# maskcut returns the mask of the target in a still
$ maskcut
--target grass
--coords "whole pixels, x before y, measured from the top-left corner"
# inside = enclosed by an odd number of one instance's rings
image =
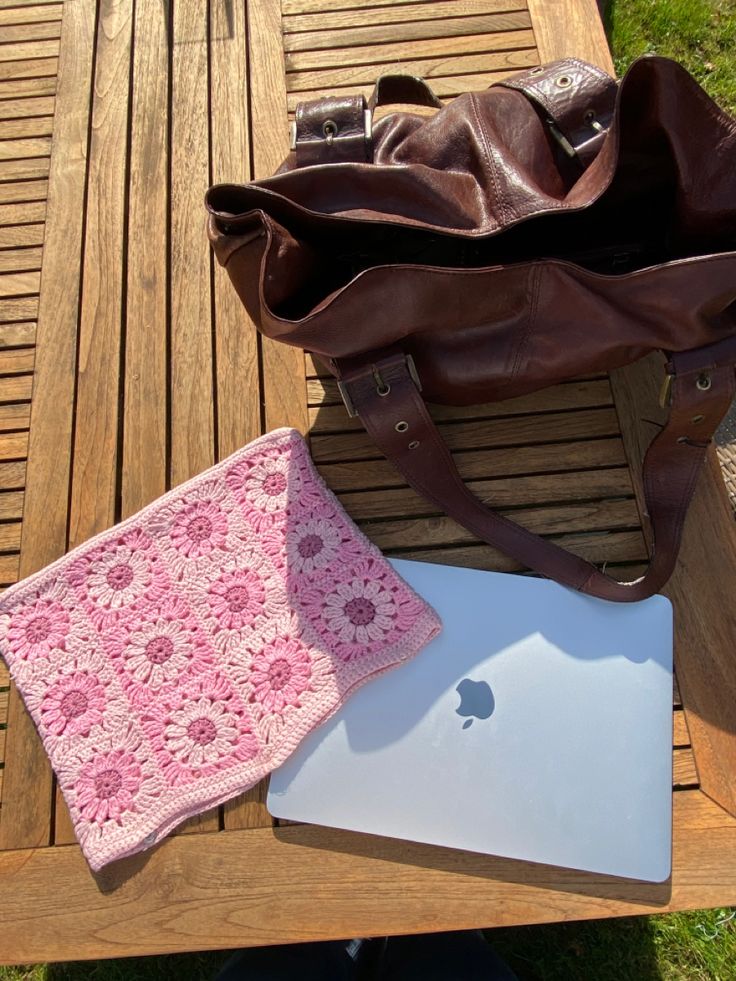
[[[523,981],[736,981],[736,919],[729,910],[716,910],[486,931],[490,941]],[[725,109],[736,114],[736,0],[609,0],[604,6],[604,16],[618,74],[622,74],[633,59],[647,52],[675,58],[691,71],[709,93]],[[0,981],[208,981],[213,978],[228,955],[224,953],[179,955],[0,969]]]
[[[634,58],[647,53],[653,53],[677,59],[693,74],[709,94],[727,111],[736,114],[736,0],[608,0],[604,5],[604,18],[614,58],[617,74],[621,75]]]

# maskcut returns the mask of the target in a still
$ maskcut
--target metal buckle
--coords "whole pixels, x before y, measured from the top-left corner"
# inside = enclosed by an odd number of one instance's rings
[[[344,381],[337,379],[337,387],[346,409],[349,417],[354,418],[358,417],[359,413],[355,406]],[[404,355],[405,361],[410,378],[415,385],[418,391],[422,392],[422,386],[413,357],[410,355]],[[377,368],[374,364],[374,375]]]

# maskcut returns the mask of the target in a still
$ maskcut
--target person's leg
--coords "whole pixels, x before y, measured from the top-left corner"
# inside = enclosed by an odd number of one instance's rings
[[[349,950],[350,941],[335,941],[331,942],[306,943],[248,949],[237,952],[225,965],[214,981],[353,981],[356,977],[355,961]]]
[[[480,931],[461,931],[453,932],[388,938],[379,976],[382,981],[517,981],[516,976],[491,948]]]

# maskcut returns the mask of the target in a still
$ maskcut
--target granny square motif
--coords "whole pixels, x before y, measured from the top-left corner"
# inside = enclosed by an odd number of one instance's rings
[[[353,524],[315,470],[305,443],[296,430],[280,429],[261,438],[8,591],[0,599],[0,649],[41,736],[69,808],[78,839],[92,870],[150,846],[183,820],[248,789],[284,761],[306,734],[330,716],[360,684],[417,653],[441,628],[436,614],[396,573],[380,553]]]

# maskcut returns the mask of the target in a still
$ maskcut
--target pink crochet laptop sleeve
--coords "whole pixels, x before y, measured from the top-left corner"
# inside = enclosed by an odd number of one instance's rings
[[[295,430],[283,429],[268,434],[5,593],[0,600],[0,649],[40,734],[67,803],[81,847],[92,869],[150,846],[183,820],[246,790],[283,762],[306,734],[330,716],[360,684],[417,653],[441,628],[436,614],[394,571],[374,545],[356,528],[314,468],[305,442]]]

